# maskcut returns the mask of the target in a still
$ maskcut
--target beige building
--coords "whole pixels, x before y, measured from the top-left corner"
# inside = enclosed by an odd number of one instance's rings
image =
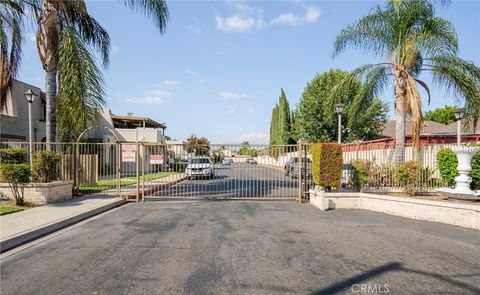
[[[37,96],[32,104],[33,141],[36,142],[45,141],[46,132],[45,117],[45,95],[40,88],[34,86],[20,81],[14,80],[12,90],[11,92],[7,93],[7,99],[6,108],[0,112],[0,142],[8,142],[6,141],[14,142],[29,141],[28,103],[24,94],[29,88]]]

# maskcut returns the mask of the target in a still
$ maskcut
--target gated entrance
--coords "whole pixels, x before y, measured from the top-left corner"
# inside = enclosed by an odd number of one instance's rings
[[[152,144],[139,142],[125,143],[111,143],[54,143],[56,144],[36,143],[32,146],[35,151],[51,149],[61,154],[61,160],[57,166],[57,178],[61,180],[72,180],[74,188],[74,193],[78,195],[94,194],[101,195],[118,195],[133,201],[142,201],[146,198],[157,199],[179,198],[194,199],[287,199],[308,200],[308,190],[311,185],[311,164],[308,144],[282,145],[242,145],[220,144],[199,145],[177,144]],[[13,147],[29,148],[27,143],[7,143]]]

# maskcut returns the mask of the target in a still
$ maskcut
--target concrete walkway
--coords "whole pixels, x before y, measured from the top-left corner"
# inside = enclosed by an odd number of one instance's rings
[[[110,190],[75,198],[70,200],[30,209],[17,213],[0,216],[0,254],[13,248],[88,218],[123,204],[128,200],[133,200],[136,196],[136,185],[122,187],[122,198],[116,197],[116,190]],[[184,174],[176,174],[150,181],[146,181],[144,187],[140,186],[140,196],[143,194],[147,195],[164,188],[184,180],[185,178]]]

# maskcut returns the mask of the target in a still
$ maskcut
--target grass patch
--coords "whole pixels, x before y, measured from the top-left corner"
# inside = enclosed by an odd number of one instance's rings
[[[18,212],[25,210],[24,208],[16,206],[10,205],[1,205],[0,203],[0,215],[4,215],[13,213]]]
[[[100,192],[105,190],[114,189],[116,188],[117,180],[115,179],[110,179],[108,180],[103,180],[99,181],[95,184],[84,184],[80,185],[79,190],[80,194],[84,194]],[[173,174],[177,174],[177,172],[157,172],[159,173],[144,174],[145,181],[149,181],[165,177]],[[120,186],[122,187],[130,185],[136,184],[136,176],[132,176],[128,177],[122,177],[120,180]],[[142,178],[140,175],[140,182]]]

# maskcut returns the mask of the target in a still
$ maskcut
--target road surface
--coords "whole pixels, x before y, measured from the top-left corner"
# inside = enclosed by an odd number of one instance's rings
[[[480,294],[480,232],[453,226],[419,221],[362,210],[339,210],[323,212],[308,204],[280,201],[151,201],[146,203],[126,205],[54,237],[1,260],[1,295],[44,294],[299,294],[360,294],[360,288],[370,288],[372,294]]]

